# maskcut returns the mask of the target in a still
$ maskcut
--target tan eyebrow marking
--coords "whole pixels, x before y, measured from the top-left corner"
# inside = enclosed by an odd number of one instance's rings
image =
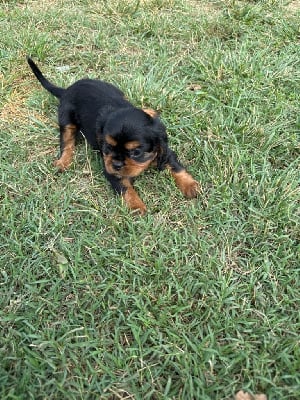
[[[130,141],[124,144],[124,147],[128,150],[132,150],[137,148],[141,146],[139,145],[141,145],[139,141],[133,140],[135,141]]]
[[[106,142],[110,145],[115,146],[117,145],[117,141],[109,135],[106,135],[105,138]]]

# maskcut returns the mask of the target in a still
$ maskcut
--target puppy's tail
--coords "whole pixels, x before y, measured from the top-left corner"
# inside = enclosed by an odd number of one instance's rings
[[[39,81],[45,89],[55,96],[55,97],[60,98],[63,94],[65,90],[65,89],[59,87],[53,84],[47,80],[37,66],[30,57],[27,56],[27,61],[34,74]]]

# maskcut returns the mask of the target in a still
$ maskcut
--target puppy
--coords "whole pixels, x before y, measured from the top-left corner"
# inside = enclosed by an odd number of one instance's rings
[[[28,63],[34,74],[44,88],[60,100],[58,111],[58,119],[60,131],[60,158],[54,163],[60,171],[66,170],[71,164],[74,152],[76,136],[81,133],[94,150],[98,151],[103,158],[104,174],[116,193],[120,194],[129,208],[144,214],[147,208],[133,187],[133,180],[151,165],[155,165],[158,170],[168,169],[173,177],[177,186],[187,198],[195,198],[199,190],[199,185],[180,163],[175,153],[168,146],[168,141],[165,127],[154,110],[150,109],[140,109],[133,106],[119,89],[113,85],[100,80],[86,79],[79,80],[66,89],[57,86],[49,82],[43,75],[31,58],[27,57]]]

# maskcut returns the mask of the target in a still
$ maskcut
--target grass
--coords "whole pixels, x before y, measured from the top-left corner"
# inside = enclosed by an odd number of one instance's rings
[[[0,399],[232,399],[241,388],[251,393],[265,393],[269,399],[298,399],[300,395],[299,306],[299,106],[300,102],[299,45],[299,1],[186,1],[180,0],[102,1],[1,1],[0,19],[1,128],[0,138],[1,154],[0,327]],[[38,85],[26,64],[25,55],[30,54],[53,81],[65,86],[84,76],[96,77],[118,84],[136,105],[157,108],[167,126],[171,144],[191,173],[202,183],[203,193],[195,202],[183,199],[166,172],[149,171],[137,180],[136,186],[149,209],[146,217],[134,217],[111,191],[104,179],[97,158],[85,144],[79,145],[72,168],[64,174],[56,175],[52,164],[58,153],[56,101]]]

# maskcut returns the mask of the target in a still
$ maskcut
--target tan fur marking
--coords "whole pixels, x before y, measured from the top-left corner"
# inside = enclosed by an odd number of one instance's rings
[[[104,153],[103,158],[103,159],[105,166],[106,171],[110,174],[114,174],[115,171],[112,166],[112,157],[109,153],[109,155],[105,155]]]
[[[126,143],[125,143],[124,147],[128,150],[132,150],[137,148],[141,146],[139,145],[141,145],[139,141],[133,140],[135,141],[130,141]]]
[[[128,179],[124,178],[123,180],[122,178],[122,184],[127,188],[125,192],[122,195],[122,196],[126,203],[129,208],[135,211],[137,211],[142,215],[147,211],[146,206],[140,198],[137,193]]]
[[[63,146],[63,150],[60,158],[54,162],[54,165],[59,168],[60,172],[65,170],[69,167],[72,162],[73,157],[75,149],[75,144],[76,126],[72,124],[69,124],[64,127],[63,135],[62,136]]]
[[[112,146],[116,146],[117,145],[117,141],[109,135],[107,135],[106,134],[105,139],[108,144]]]
[[[125,164],[119,171],[115,171],[115,170],[112,165],[113,159],[111,155],[103,155],[103,158],[105,166],[106,171],[110,174],[121,177],[135,177],[139,175],[151,165],[156,156],[156,153],[153,153],[153,157],[146,161],[142,163],[135,162],[135,161],[127,157],[125,160]]]
[[[144,111],[144,112],[153,118],[155,118],[159,115],[158,114],[155,110],[148,108],[146,108],[142,110]]]
[[[152,158],[142,163],[138,162],[135,161],[129,158],[125,158],[125,165],[122,170],[122,175],[128,177],[135,177],[139,175],[144,171],[148,169],[156,155],[154,152],[153,157],[154,158]]]
[[[181,191],[184,195],[184,196],[188,198],[192,198],[197,197],[197,195],[200,191],[200,184],[195,180],[193,178],[186,170],[183,170],[179,172],[176,172],[172,171],[170,167],[169,168],[177,186]]]

